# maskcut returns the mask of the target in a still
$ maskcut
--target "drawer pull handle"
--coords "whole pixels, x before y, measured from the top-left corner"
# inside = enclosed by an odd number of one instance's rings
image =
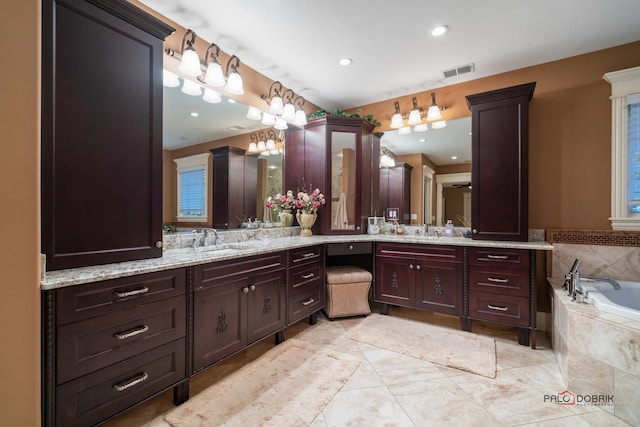
[[[487,258],[492,259],[508,260],[508,256],[506,255],[495,255],[489,254],[488,253]]]
[[[146,372],[143,372],[142,374],[136,377],[125,383],[121,384],[117,384],[113,386],[113,390],[119,392],[125,391],[127,389],[134,386],[139,384],[147,380],[149,376]]]
[[[509,281],[509,279],[502,279],[498,278],[488,277],[487,280],[491,282],[500,283],[508,283]]]
[[[302,258],[307,258],[312,257],[316,255],[316,254],[312,252],[310,253],[306,253],[302,255],[304,257]]]
[[[303,304],[301,305],[307,306],[311,304],[316,301],[312,298],[309,298],[301,302]]]
[[[313,273],[309,273],[304,275],[301,277],[304,279],[309,279],[315,276],[315,274]]]
[[[142,334],[148,331],[149,327],[147,325],[143,325],[143,326],[126,332],[116,333],[113,335],[115,339],[120,340],[124,340],[140,334]]]
[[[116,291],[112,295],[117,298],[123,298],[131,296],[143,294],[148,292],[149,288],[145,286],[145,287],[136,290],[120,292]]]
[[[508,311],[508,307],[502,307],[494,306],[490,304],[487,304],[487,307],[492,310],[506,312],[504,311]]]

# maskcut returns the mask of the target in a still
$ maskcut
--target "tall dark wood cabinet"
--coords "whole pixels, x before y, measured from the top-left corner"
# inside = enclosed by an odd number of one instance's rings
[[[290,189],[296,192],[305,188],[310,191],[318,187],[328,199],[326,205],[320,208],[313,230],[314,234],[361,234],[367,231],[367,217],[372,216],[378,208],[379,162],[380,136],[372,133],[374,125],[363,119],[332,116],[312,120],[303,128],[293,128],[286,131],[285,141],[284,172],[285,191]],[[341,203],[346,205],[347,218],[341,222],[336,222],[336,213]]]
[[[213,228],[228,229],[240,227],[243,216],[253,218],[257,215],[257,157],[253,155],[245,155],[246,150],[230,146],[226,146],[210,150],[213,155],[213,220],[212,224]]]
[[[42,249],[47,257],[47,270],[53,270],[162,256],[162,70],[163,41],[174,29],[124,0],[43,0],[42,65]]]
[[[532,98],[536,82],[516,86],[467,96],[467,102],[472,113],[472,239],[524,241],[528,241],[528,160],[529,102]]]
[[[406,224],[410,224],[410,212],[411,174],[412,166],[404,162],[400,162],[394,167],[386,167],[380,169],[380,209],[377,214],[387,216],[387,208],[395,208],[399,209],[399,223]]]

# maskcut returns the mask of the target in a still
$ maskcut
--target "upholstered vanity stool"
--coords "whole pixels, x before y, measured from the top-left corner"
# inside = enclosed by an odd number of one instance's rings
[[[372,279],[372,275],[370,272],[358,267],[352,266],[330,266],[326,268],[326,296],[325,313],[331,319],[339,317],[343,317],[359,315],[367,315],[371,313],[368,300],[369,291]]]

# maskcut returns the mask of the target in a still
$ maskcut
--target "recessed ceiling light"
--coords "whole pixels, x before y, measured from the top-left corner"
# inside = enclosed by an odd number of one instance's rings
[[[228,102],[231,103],[236,103],[236,100],[231,98],[228,98]]]
[[[447,32],[448,31],[448,27],[445,25],[441,25],[436,27],[432,30],[431,34],[436,37],[441,36]]]
[[[354,61],[350,58],[342,58],[341,60],[340,58],[339,64],[343,66],[347,66],[351,64]]]
[[[190,115],[192,117],[198,117],[199,115],[199,113],[195,112],[191,112]]]
[[[458,157],[456,156],[451,156],[452,161],[453,160],[457,160]]]
[[[422,143],[423,143],[427,141],[425,138],[422,138],[418,141]]]

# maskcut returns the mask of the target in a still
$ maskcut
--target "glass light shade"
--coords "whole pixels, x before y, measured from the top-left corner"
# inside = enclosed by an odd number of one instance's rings
[[[408,125],[417,125],[421,123],[422,121],[421,115],[419,110],[415,109],[410,112],[408,120]]]
[[[205,78],[205,82],[209,85],[216,87],[223,87],[226,83],[222,69],[221,65],[218,62],[210,61],[207,67]]]
[[[428,130],[428,126],[426,123],[422,123],[415,126],[414,127],[414,131],[417,132],[423,132]]]
[[[194,96],[198,96],[202,95],[202,87],[196,83],[190,80],[186,79],[184,79],[183,85],[181,89],[182,92],[189,95]]]
[[[440,129],[446,127],[446,121],[444,120],[440,120],[442,121],[437,121],[433,123],[432,124],[432,128],[435,129]]]
[[[427,121],[434,121],[439,120],[442,118],[440,110],[438,106],[437,105],[433,105],[429,107],[427,117]]]
[[[193,48],[189,47],[182,52],[181,62],[179,66],[179,71],[185,75],[193,77],[201,76],[202,73],[200,61],[199,57],[196,51]]]
[[[286,121],[279,117],[276,117],[274,128],[278,130],[284,130],[288,129],[288,126]]]
[[[403,127],[399,128],[398,133],[400,135],[404,135],[412,133],[411,132],[411,128],[408,126]]]
[[[210,103],[219,103],[223,100],[222,99],[221,95],[217,92],[209,88],[205,88],[204,94],[203,96],[203,100]]]
[[[274,115],[280,115],[283,113],[284,109],[283,101],[281,97],[279,96],[274,96],[271,100],[268,112]]]
[[[260,151],[262,151],[266,149],[266,146],[265,141],[261,140],[262,141],[259,141],[257,145],[257,149]]]
[[[240,74],[236,72],[232,72],[229,76],[225,88],[226,92],[236,95],[244,95],[243,83],[242,78]]]
[[[166,70],[163,70],[163,86],[168,87],[177,87],[181,84],[180,83],[178,76],[170,71]]]
[[[306,113],[302,110],[301,109],[296,111],[295,118],[293,124],[297,126],[305,126],[307,123]]]
[[[258,151],[257,144],[255,142],[251,142],[249,145],[248,150],[250,152],[254,152]]]
[[[261,120],[262,118],[262,114],[260,110],[255,107],[251,106],[249,106],[248,111],[246,117],[251,120]]]
[[[402,117],[400,113],[395,113],[392,117],[390,127],[395,129],[400,128],[404,125]]]
[[[295,120],[295,108],[293,104],[289,103],[287,103],[284,107],[283,113],[282,113],[281,117],[283,120],[291,122]]]
[[[262,151],[261,154],[263,156],[270,156],[270,151],[268,150],[264,150],[266,151]]]
[[[274,150],[276,147],[275,141],[273,139],[269,138],[266,142],[266,148],[269,150]]]
[[[272,126],[274,125],[276,120],[275,116],[269,113],[265,112],[262,116],[262,121],[260,122],[264,125],[268,126]]]

